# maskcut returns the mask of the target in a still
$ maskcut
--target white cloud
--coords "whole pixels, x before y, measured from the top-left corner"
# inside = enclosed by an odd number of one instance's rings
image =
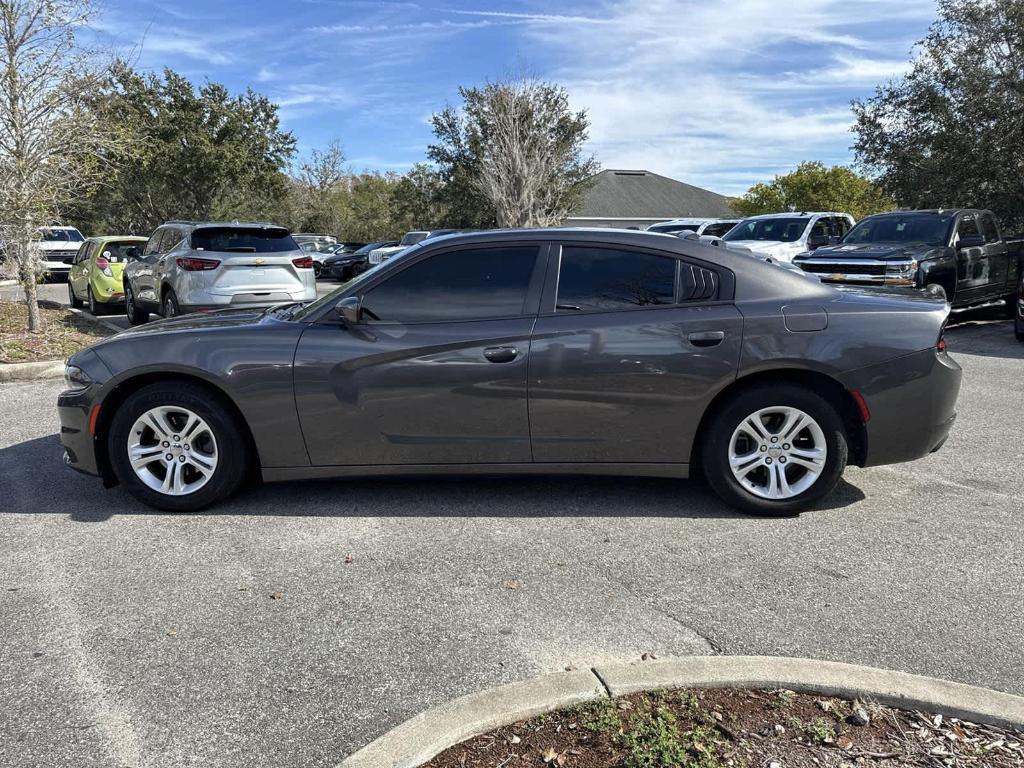
[[[791,168],[803,159],[848,162],[852,119],[848,100],[905,70],[904,55],[915,39],[921,37],[934,11],[932,0],[786,0],[610,0],[598,8],[588,8],[588,15],[606,21],[601,24],[577,23],[572,15],[528,25],[528,35],[557,54],[559,63],[544,74],[566,86],[574,107],[587,109],[591,119],[591,145],[604,167],[644,168],[730,194],[742,193],[752,183]],[[911,38],[895,40],[890,18],[916,19],[916,23],[901,25]]]

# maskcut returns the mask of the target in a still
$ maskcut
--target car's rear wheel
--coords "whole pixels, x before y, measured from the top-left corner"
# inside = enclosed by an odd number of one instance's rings
[[[82,308],[83,303],[75,294],[70,277],[67,284],[68,285],[69,303],[71,307],[78,309]]]
[[[162,307],[162,314],[164,318],[171,318],[180,315],[180,308],[176,294],[173,289],[168,288],[163,298]]]
[[[108,451],[115,474],[129,492],[148,505],[170,511],[196,511],[227,497],[236,491],[244,479],[249,458],[246,441],[233,413],[206,388],[186,383],[150,385],[132,394],[119,408],[114,417],[108,437]]]
[[[129,282],[125,282],[124,288],[126,317],[131,325],[138,325],[146,323],[150,318],[150,313],[142,308],[138,305],[131,286]]]
[[[724,501],[747,512],[765,515],[790,515],[808,508],[835,489],[846,465],[848,450],[845,428],[835,408],[816,392],[792,384],[756,387],[737,394],[715,413],[706,431],[702,451],[703,469],[710,484]]]

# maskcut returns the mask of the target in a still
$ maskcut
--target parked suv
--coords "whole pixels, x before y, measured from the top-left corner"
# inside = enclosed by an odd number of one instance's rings
[[[855,220],[850,214],[831,212],[801,212],[768,214],[750,217],[740,222],[721,239],[728,248],[769,257],[775,261],[791,262],[795,256],[838,241],[854,226]]]
[[[123,270],[126,313],[131,324],[145,323],[153,311],[169,317],[202,309],[308,301],[317,298],[312,257],[301,250],[286,228],[266,223],[174,222],[161,225],[151,236],[141,257],[130,261]]]
[[[374,266],[383,262],[405,249],[431,238],[459,232],[455,229],[441,229],[437,230],[424,230],[407,232],[396,246],[378,248],[370,252],[368,259],[369,265]]]

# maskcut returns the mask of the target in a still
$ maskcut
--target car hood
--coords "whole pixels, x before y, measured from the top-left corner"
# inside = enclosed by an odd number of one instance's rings
[[[865,243],[863,244],[840,244],[821,247],[814,251],[800,256],[800,261],[820,259],[865,259],[886,261],[891,260],[903,260],[919,258],[936,247],[925,244],[890,243]]]
[[[111,338],[159,336],[164,334],[191,331],[233,328],[258,325],[266,319],[266,308],[246,308],[228,309],[206,312],[198,312],[136,326],[128,329]]]
[[[802,248],[798,243],[792,242],[754,240],[739,240],[727,241],[723,240],[722,244],[733,250],[749,252],[755,254],[770,256],[799,252]]]

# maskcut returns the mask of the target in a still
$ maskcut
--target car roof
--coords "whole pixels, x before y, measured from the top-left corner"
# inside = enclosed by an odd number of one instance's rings
[[[199,221],[177,220],[169,220],[160,225],[161,227],[168,226],[182,226],[194,228],[225,227],[263,229],[269,228],[282,229],[287,229],[287,227],[269,222],[251,222],[229,221]]]
[[[657,222],[649,226],[655,226],[674,225],[678,224],[682,225],[691,224],[718,223],[716,222],[739,220],[739,219],[706,218],[698,217],[688,217],[686,218],[679,218]]]
[[[121,235],[105,235],[101,236],[94,236],[87,238],[87,241],[100,242],[115,240],[123,241],[144,242],[148,240],[149,238],[145,236]]]
[[[988,213],[989,211],[982,209],[946,208],[940,209],[899,210],[877,212],[870,216],[901,215],[906,216],[911,215],[956,215],[962,213]]]
[[[848,216],[849,214],[844,212],[826,211],[794,211],[790,212],[780,212],[768,214],[761,214],[748,217],[742,221],[779,218],[808,217],[819,216]]]

